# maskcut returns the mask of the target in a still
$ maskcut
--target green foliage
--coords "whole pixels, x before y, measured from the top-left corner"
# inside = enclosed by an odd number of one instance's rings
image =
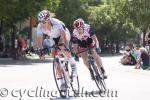
[[[148,25],[150,21],[150,1],[148,0],[129,0],[131,1],[126,1],[126,5],[124,7],[124,14],[133,21],[134,25],[138,27],[143,31],[145,31],[145,30]]]
[[[73,21],[78,18],[83,18],[85,21],[87,18],[87,14],[86,10],[87,6],[85,5],[87,5],[85,1],[81,0],[61,0],[58,8],[56,12],[56,17],[64,22],[65,22],[66,26],[70,29],[72,29],[73,25]]]
[[[97,5],[102,4],[102,0],[85,0],[87,1],[89,6],[99,6]]]
[[[0,21],[3,20],[4,22],[4,26],[3,30],[9,30],[18,22],[23,21],[31,16],[37,16],[38,12],[43,9],[47,9],[54,13],[58,19],[62,20],[71,31],[73,27],[73,21],[78,18],[83,18],[86,22],[91,24],[94,28],[97,35],[101,41],[127,41],[127,39],[135,38],[139,32],[141,29],[141,31],[145,31],[150,21],[150,1],[148,0],[0,0]]]
[[[137,33],[135,29],[136,29],[136,27],[133,23],[133,21],[124,14],[124,9],[123,11],[125,4],[126,6],[126,0],[103,0],[103,4],[100,5],[95,7],[90,7],[89,10],[90,13],[89,20],[94,27],[98,36],[102,38],[100,40],[116,41],[126,41],[126,39],[134,38],[135,37]]]
[[[52,12],[56,12],[59,6],[60,0],[47,0],[46,5],[45,3],[44,7]]]
[[[0,13],[1,17],[0,15],[0,20],[2,20],[8,23],[17,23],[18,21],[22,21],[29,17],[34,15],[36,14],[38,10],[40,10],[42,6],[45,2],[47,0],[41,0],[43,1],[39,0],[1,0],[0,3]]]

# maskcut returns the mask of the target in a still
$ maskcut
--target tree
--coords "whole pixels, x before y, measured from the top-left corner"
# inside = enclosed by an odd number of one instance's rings
[[[56,12],[59,6],[59,4],[61,0],[47,0],[47,1],[44,7],[54,13]]]
[[[86,5],[85,1],[81,0],[61,0],[58,8],[56,12],[56,17],[64,22],[65,22],[66,26],[71,30],[73,27],[73,21],[78,18],[84,18],[82,19],[87,20],[87,14],[86,10],[85,10],[87,6]]]
[[[106,45],[111,45],[116,44],[117,48],[116,49],[117,53],[119,50],[119,44],[122,42],[126,42],[128,38],[129,39],[135,37],[137,32],[136,33],[136,28],[130,19],[126,17],[126,16],[123,11],[124,5],[126,4],[125,0],[120,0],[116,2],[116,0],[107,0],[98,6],[91,6],[89,9],[90,14],[89,19],[89,20],[94,27],[98,36],[98,37],[102,37],[99,39],[103,42],[104,40]]]
[[[16,23],[21,22],[19,21],[23,21],[31,16],[35,15],[43,6],[46,2],[48,0],[41,0],[43,1],[39,0],[0,0],[0,19],[1,23],[2,23],[0,27],[1,27],[0,30],[1,28],[0,32],[4,34],[5,33],[4,30],[8,30],[9,32],[9,29],[11,33],[12,47],[14,47],[14,41],[16,30]]]
[[[150,18],[150,8],[149,4],[150,6],[150,1],[148,0],[126,0],[126,5],[124,7],[124,13],[133,21],[134,25],[140,28],[141,28],[142,31],[145,31],[145,29],[148,25],[150,21],[149,16]]]

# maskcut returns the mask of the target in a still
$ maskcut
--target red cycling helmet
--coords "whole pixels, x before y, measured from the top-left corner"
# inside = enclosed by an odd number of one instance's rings
[[[83,28],[84,26],[84,20],[80,18],[76,20],[75,20],[73,24],[74,28]]]

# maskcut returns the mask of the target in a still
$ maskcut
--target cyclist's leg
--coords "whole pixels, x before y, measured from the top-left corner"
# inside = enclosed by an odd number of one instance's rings
[[[76,63],[74,59],[72,56],[70,51],[69,48],[66,47],[70,47],[68,46],[69,44],[68,43],[70,42],[68,41],[67,44],[66,43],[64,45],[60,46],[60,49],[63,51],[64,54],[65,54],[65,56],[67,56],[69,62],[71,66],[71,69],[72,69],[72,75],[73,77],[75,76],[76,77],[77,76],[77,67],[76,67]],[[63,38],[60,38],[58,44],[62,44],[63,43],[62,41],[63,41]],[[67,45],[67,46],[66,46]]]
[[[90,66],[88,60],[87,52],[83,52],[80,54],[84,64],[85,64],[88,69],[90,69]]]
[[[55,60],[57,61],[55,63],[57,64],[57,68],[56,71],[59,78],[62,76],[63,72],[63,71],[59,62],[57,58]],[[57,51],[54,49],[52,49],[52,55],[53,53],[53,57]]]
[[[78,50],[79,54],[81,52],[83,53],[80,54],[82,59],[83,59],[83,62],[90,71],[90,66],[88,60],[88,55],[87,57],[88,53],[87,51],[83,52],[87,47],[87,45],[86,41],[79,41],[78,43],[79,47]]]
[[[94,58],[97,65],[101,70],[104,75],[105,73],[105,72],[102,62],[101,57],[96,53],[95,49],[92,48],[91,51],[91,53]]]
[[[66,57],[67,55],[67,58],[71,66],[72,71],[72,75],[75,76],[77,75],[77,70],[76,63],[73,57],[72,56],[70,51],[69,50],[69,49],[64,48],[66,47],[61,47],[62,50],[65,55]]]
[[[56,58],[56,64],[58,65],[56,71],[57,74],[60,79],[63,75],[63,71],[60,64],[59,65],[59,60],[58,62]],[[60,85],[61,90],[66,90],[66,86],[64,78],[62,78],[61,81],[61,87]],[[51,49],[51,52],[53,57],[58,54],[59,50],[57,49]],[[55,45],[59,45],[58,44],[60,37],[56,38],[53,38],[54,42]]]
[[[90,72],[91,78],[94,79],[93,71],[92,68],[91,68],[89,63],[88,60],[87,52],[83,52],[82,54],[81,52],[81,57],[83,60],[83,62]]]
[[[97,53],[94,46],[95,46],[95,44],[92,39],[93,38],[88,38],[87,42],[88,46],[88,48],[92,48],[90,50],[92,55],[94,58],[97,65],[101,70],[104,75],[105,73],[105,72],[102,62],[101,58]]]

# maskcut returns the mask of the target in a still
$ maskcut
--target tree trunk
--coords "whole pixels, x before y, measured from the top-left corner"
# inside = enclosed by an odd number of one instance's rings
[[[117,41],[116,44],[116,53],[119,53],[119,41]]]
[[[110,47],[111,51],[110,49],[112,56],[114,54],[114,50],[113,41],[111,41],[110,45],[111,43]]]
[[[15,31],[14,26],[12,26],[11,33],[11,47],[12,49],[15,48]]]
[[[143,43],[143,47],[145,47],[146,42],[145,44],[145,38],[146,32],[143,32],[143,41],[142,39]]]
[[[3,33],[3,20],[0,20],[0,35],[4,34]]]
[[[16,30],[14,25],[12,23],[11,36],[11,55],[13,59],[17,59],[17,48],[15,48],[15,44],[16,34]]]

